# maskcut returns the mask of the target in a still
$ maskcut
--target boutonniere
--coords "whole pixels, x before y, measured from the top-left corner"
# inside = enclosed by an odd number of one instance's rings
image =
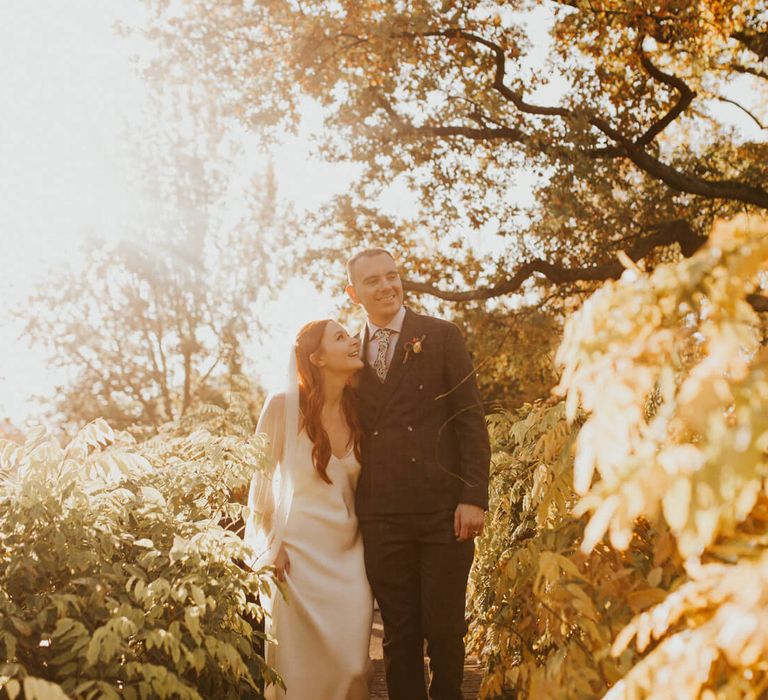
[[[404,344],[405,353],[403,361],[404,365],[408,360],[411,353],[416,354],[420,354],[423,350],[423,343],[427,336],[423,335],[420,337],[415,337]]]

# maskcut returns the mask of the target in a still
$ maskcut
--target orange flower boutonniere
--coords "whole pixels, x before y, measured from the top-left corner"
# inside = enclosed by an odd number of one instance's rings
[[[403,365],[407,362],[411,354],[420,354],[423,350],[423,343],[427,336],[423,335],[420,337],[415,337],[404,344],[405,353],[403,361]]]

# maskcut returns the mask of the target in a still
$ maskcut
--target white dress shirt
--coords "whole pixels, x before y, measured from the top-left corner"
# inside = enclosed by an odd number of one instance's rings
[[[386,326],[380,327],[374,324],[368,319],[366,323],[367,325],[368,343],[366,357],[369,365],[373,366],[378,353],[378,341],[375,337],[375,332],[381,328],[387,328],[394,332],[390,336],[386,359],[387,368],[389,367],[393,358],[400,333],[401,333],[406,311],[404,306],[401,306],[399,310]]]

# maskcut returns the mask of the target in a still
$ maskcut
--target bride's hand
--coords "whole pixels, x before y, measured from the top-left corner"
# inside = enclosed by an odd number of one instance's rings
[[[277,554],[274,564],[276,570],[276,574],[279,581],[285,581],[285,574],[290,572],[290,560],[283,544],[281,545]]]

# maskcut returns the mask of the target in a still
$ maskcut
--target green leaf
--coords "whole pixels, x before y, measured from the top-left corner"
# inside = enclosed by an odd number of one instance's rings
[[[21,690],[21,686],[18,680],[12,679],[5,684],[4,689],[8,696],[9,700],[14,700],[19,694]]]
[[[202,610],[204,610],[206,606],[206,598],[204,593],[200,587],[194,584],[191,584],[190,587],[191,596],[196,605]]]
[[[32,627],[27,623],[19,618],[15,616],[11,616],[10,619],[12,623],[15,628],[22,636],[27,637],[31,636],[33,632]]]
[[[142,486],[140,490],[142,496],[146,502],[161,507],[166,507],[166,501],[161,492],[154,487]]]
[[[48,681],[43,679],[30,676],[24,678],[23,685],[26,700],[70,700],[70,697],[63,690],[60,685]]]

